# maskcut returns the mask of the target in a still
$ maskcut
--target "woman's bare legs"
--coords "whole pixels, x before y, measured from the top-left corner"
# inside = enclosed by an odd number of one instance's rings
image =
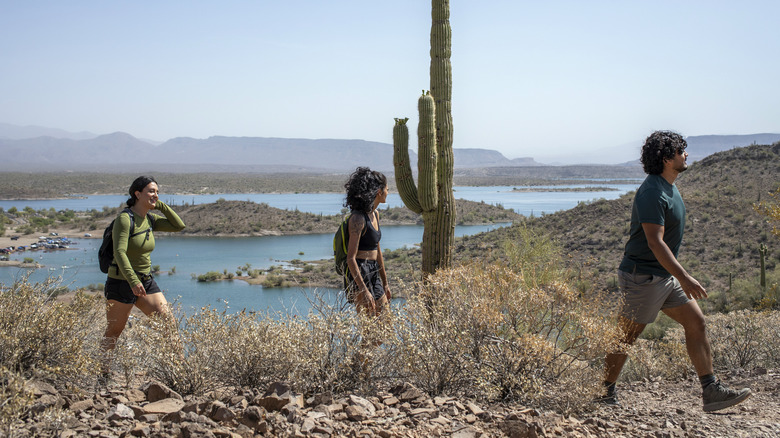
[[[115,348],[118,337],[120,336],[126,325],[128,319],[134,304],[128,304],[113,300],[107,300],[106,305],[106,311],[107,325],[101,345],[104,351],[104,356],[101,370],[103,374],[108,374],[110,370],[111,356],[110,352]]]

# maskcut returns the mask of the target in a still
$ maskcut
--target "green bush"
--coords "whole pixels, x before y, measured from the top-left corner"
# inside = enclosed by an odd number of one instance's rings
[[[210,271],[205,274],[198,275],[197,277],[197,281],[202,282],[217,281],[222,279],[223,278],[223,274],[219,272],[215,271]]]

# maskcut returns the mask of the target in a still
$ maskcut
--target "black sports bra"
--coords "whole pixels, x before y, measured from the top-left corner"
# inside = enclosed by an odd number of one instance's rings
[[[359,241],[358,248],[359,251],[372,251],[378,249],[378,244],[381,238],[381,231],[378,226],[376,230],[374,229],[370,219],[367,213],[363,212],[362,213],[364,216],[366,228]]]

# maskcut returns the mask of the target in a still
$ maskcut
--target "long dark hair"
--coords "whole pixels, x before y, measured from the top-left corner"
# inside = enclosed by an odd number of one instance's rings
[[[657,175],[662,173],[664,169],[664,160],[673,159],[679,153],[685,150],[687,143],[681,135],[672,131],[654,131],[646,140],[642,148],[641,162],[643,166],[645,173],[652,175]]]
[[[129,193],[130,197],[126,202],[128,207],[132,207],[136,203],[137,199],[135,195],[135,191],[142,191],[149,184],[153,182],[157,184],[156,180],[150,176],[140,176],[134,180],[129,189]]]
[[[370,213],[373,208],[373,203],[379,190],[387,187],[387,178],[380,172],[371,170],[367,167],[359,167],[350,175],[349,179],[344,186],[346,190],[346,198],[343,205],[350,208],[353,211],[360,211]]]

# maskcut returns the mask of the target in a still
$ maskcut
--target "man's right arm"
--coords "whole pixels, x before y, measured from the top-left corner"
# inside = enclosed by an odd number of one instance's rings
[[[672,275],[677,278],[687,296],[692,299],[702,299],[708,296],[706,291],[697,280],[690,276],[687,272],[677,260],[667,244],[663,241],[664,229],[663,225],[648,223],[641,223],[642,227],[646,237],[649,247],[660,264]]]

